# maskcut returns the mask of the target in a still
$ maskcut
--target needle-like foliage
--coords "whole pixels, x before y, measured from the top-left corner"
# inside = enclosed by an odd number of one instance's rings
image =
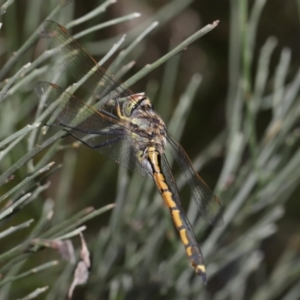
[[[160,57],[144,58],[143,53],[153,54],[146,46],[153,32],[158,32],[184,10],[191,12],[192,0],[175,0],[164,3],[154,12],[148,14],[130,11],[114,0],[92,1],[93,7],[86,13],[78,12],[79,2],[31,0],[25,3],[10,1],[0,3],[0,260],[0,299],[66,299],[72,282],[76,263],[80,260],[80,234],[84,236],[92,264],[87,282],[73,291],[73,299],[247,299],[260,300],[273,299],[298,300],[300,292],[299,235],[296,228],[289,228],[291,238],[274,249],[266,246],[268,240],[276,234],[287,204],[300,182],[299,118],[300,114],[299,90],[300,86],[300,70],[292,70],[292,55],[288,48],[280,48],[275,37],[266,37],[261,48],[256,42],[263,11],[268,1],[230,0],[229,47],[229,70],[227,95],[221,99],[225,124],[201,152],[196,150],[191,157],[195,170],[200,173],[204,165],[218,164],[215,191],[225,206],[223,227],[211,228],[200,218],[194,203],[190,202],[183,174],[174,169],[177,185],[182,195],[182,200],[206,260],[208,279],[206,287],[188,264],[185,252],[168,212],[151,180],[132,173],[69,138],[63,139],[65,132],[49,130],[44,134],[52,107],[45,107],[33,92],[35,84],[40,80],[58,83],[72,93],[80,87],[81,81],[69,86],[70,78],[65,76],[64,68],[56,62],[55,50],[48,50],[46,42],[40,38],[41,24],[46,19],[54,20],[67,28],[92,55],[101,57],[100,65],[106,63],[108,71],[124,80],[124,86],[131,88],[143,81],[146,93],[166,122],[169,132],[178,140],[201,140],[197,128],[191,132],[185,129],[188,123],[196,124],[208,112],[204,110],[195,113],[192,109],[199,99],[197,95],[207,74],[193,73],[184,84],[175,84],[180,80],[182,52],[195,41],[215,28],[218,24],[215,20],[178,40],[171,38],[169,49]],[[158,67],[163,73],[159,81],[155,79],[146,80]],[[135,61],[141,60],[147,64],[144,68],[134,69]],[[138,18],[142,19],[133,26],[128,26]],[[101,30],[109,30],[102,35],[110,38],[101,38]],[[140,1],[138,5],[146,6],[147,1]],[[113,31],[118,25],[123,31]],[[21,21],[17,17],[23,9]],[[276,51],[281,54],[274,57]]]

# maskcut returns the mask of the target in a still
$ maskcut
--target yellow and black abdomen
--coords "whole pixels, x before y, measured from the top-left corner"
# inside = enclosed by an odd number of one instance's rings
[[[152,170],[152,177],[158,188],[166,205],[169,209],[174,223],[179,234],[187,255],[191,264],[195,269],[196,273],[201,276],[204,282],[206,282],[206,271],[202,254],[190,224],[180,202],[178,191],[174,179],[172,175],[165,156],[162,157],[158,151],[153,147],[149,147],[148,152],[148,157]]]

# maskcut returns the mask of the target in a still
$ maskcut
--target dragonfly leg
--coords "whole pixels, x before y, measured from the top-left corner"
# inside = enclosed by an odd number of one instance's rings
[[[69,136],[70,135],[90,148],[95,149],[110,145],[114,143],[123,139],[123,136],[118,136],[114,138],[99,144],[95,145],[93,145],[76,136],[76,135],[71,132],[69,132]]]
[[[96,130],[83,130],[76,127],[71,126],[60,123],[59,125],[53,124],[49,126],[60,126],[68,129],[65,130],[68,131],[74,131],[92,135],[92,134],[97,135],[106,135],[106,136],[119,134],[120,136],[123,132],[123,131],[121,127],[117,125],[116,126],[114,125],[104,129],[95,131]]]

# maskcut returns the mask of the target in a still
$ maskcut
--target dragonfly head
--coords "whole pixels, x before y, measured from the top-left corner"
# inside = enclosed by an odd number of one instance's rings
[[[126,117],[130,117],[133,115],[135,111],[143,111],[150,110],[152,109],[152,105],[149,99],[146,97],[144,93],[137,93],[139,94],[135,94],[128,99],[128,101],[125,101],[123,105],[123,113]]]

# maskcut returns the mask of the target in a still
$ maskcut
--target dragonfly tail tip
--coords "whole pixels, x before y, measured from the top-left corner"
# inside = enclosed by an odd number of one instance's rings
[[[206,273],[206,269],[204,265],[197,265],[195,269],[195,270],[197,274],[197,275],[201,276],[203,282],[206,286],[207,280]]]
[[[206,285],[207,284],[207,280],[206,273],[204,273],[200,274],[200,275],[204,284]]]

